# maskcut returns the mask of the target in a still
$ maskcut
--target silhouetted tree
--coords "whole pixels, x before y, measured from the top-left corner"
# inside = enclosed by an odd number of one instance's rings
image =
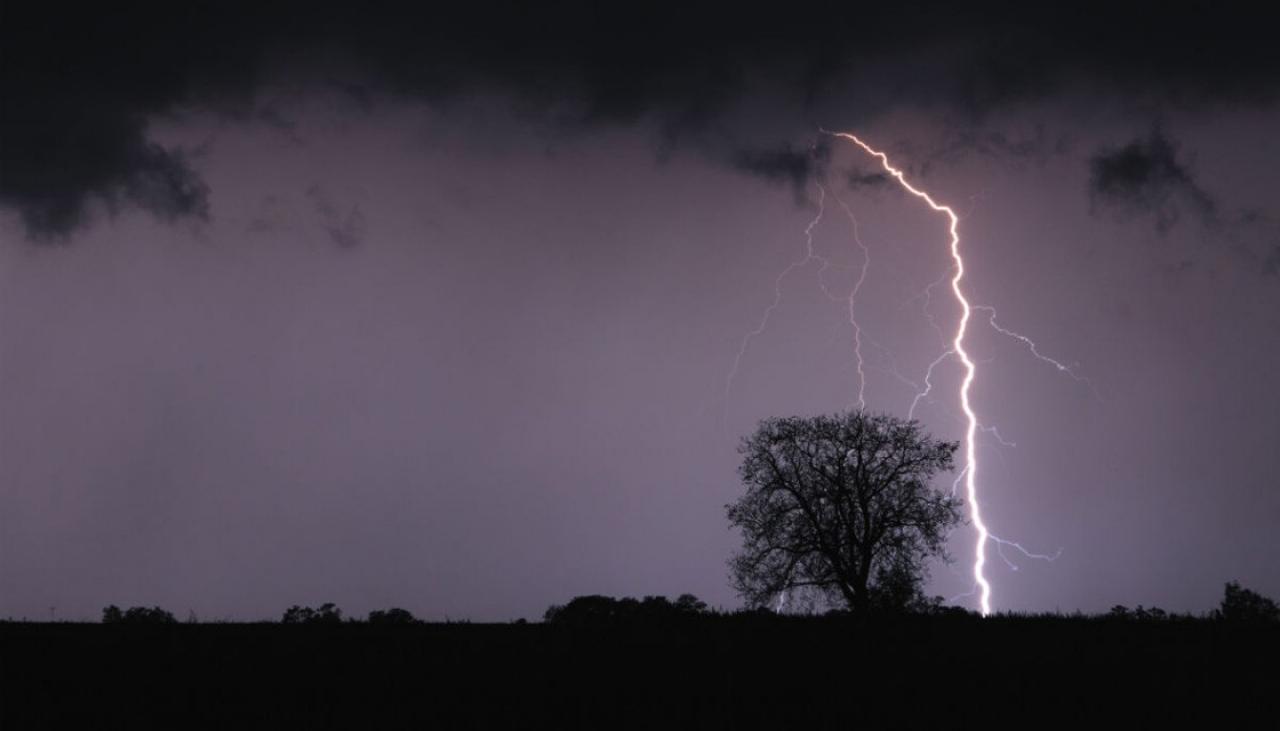
[[[1162,621],[1166,620],[1170,617],[1167,612],[1161,608],[1157,607],[1146,608],[1142,605],[1138,605],[1133,612],[1133,618],[1142,621]]]
[[[928,482],[937,472],[951,470],[958,443],[935,440],[921,430],[917,422],[856,410],[831,416],[772,418],[762,421],[755,433],[743,439],[738,452],[744,456],[739,471],[747,493],[726,508],[730,524],[742,529],[744,548],[730,560],[734,588],[753,606],[763,606],[786,592],[801,592],[812,600],[843,605],[859,613],[874,609],[906,610],[926,600],[920,595],[929,557],[947,558],[944,543],[949,529],[961,521],[960,501],[948,493],[933,489]]]
[[[678,621],[705,613],[707,605],[692,594],[682,594],[674,603],[663,596],[647,596],[640,600],[629,597],[618,599],[600,595],[577,596],[566,605],[551,605],[544,614],[544,621],[551,623],[594,626],[624,623],[648,624]]]
[[[102,623],[145,624],[169,624],[177,621],[171,613],[159,607],[144,607],[136,606],[122,612],[118,606],[110,605],[103,609],[102,616]]]
[[[686,593],[679,595],[674,603],[675,610],[683,614],[698,614],[705,613],[708,609],[707,604],[692,594]]]
[[[1220,607],[1214,615],[1221,619],[1239,622],[1280,622],[1280,608],[1274,600],[1242,587],[1238,582],[1233,581],[1226,584]]]
[[[402,625],[415,624],[417,620],[412,613],[407,610],[395,607],[385,610],[376,610],[369,612],[367,621],[371,624],[390,625]]]
[[[286,610],[282,618],[282,623],[297,624],[334,624],[342,622],[342,612],[332,603],[326,603],[317,608],[304,607],[295,605]]]

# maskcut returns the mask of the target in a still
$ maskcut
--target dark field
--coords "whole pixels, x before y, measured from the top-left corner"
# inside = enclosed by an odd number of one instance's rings
[[[570,627],[545,624],[461,624],[294,626],[271,624],[180,624],[164,626],[0,623],[4,729],[187,727],[418,728],[779,728],[905,728],[979,726],[1125,725],[1147,728],[1189,724],[1215,728],[1274,727],[1280,692],[1280,628],[1201,620],[1121,621],[1103,619],[922,617],[862,624],[846,619],[783,619],[764,617],[699,617],[659,626]]]

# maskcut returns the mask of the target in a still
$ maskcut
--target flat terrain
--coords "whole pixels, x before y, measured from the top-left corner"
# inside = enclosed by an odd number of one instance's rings
[[[413,626],[233,624],[120,625],[0,623],[0,725],[3,729],[189,727],[422,728],[797,728],[1050,727],[1081,725],[1274,727],[1280,707],[1280,628],[1185,620],[1143,622],[1061,618],[920,617],[862,624],[846,619],[739,617],[692,617],[664,624],[575,627],[541,624],[422,624]]]

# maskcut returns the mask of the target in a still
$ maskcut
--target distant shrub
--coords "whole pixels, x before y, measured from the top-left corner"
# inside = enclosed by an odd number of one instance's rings
[[[1133,609],[1131,609],[1124,605],[1114,605],[1106,615],[1107,619],[1130,621],[1165,621],[1177,617],[1158,607],[1145,608],[1142,604]]]
[[[629,597],[619,599],[600,595],[578,596],[565,605],[551,605],[544,614],[544,621],[551,623],[581,625],[604,625],[620,623],[648,623],[677,620],[708,613],[707,604],[691,594],[683,594],[673,603],[664,596],[647,596],[640,600]]]
[[[1135,618],[1142,620],[1161,621],[1166,620],[1170,617],[1167,612],[1159,607],[1143,608],[1141,604],[1134,610]]]
[[[923,613],[934,616],[956,618],[979,618],[982,616],[978,612],[954,605],[947,605],[942,602],[946,601],[941,597],[934,597],[935,601],[931,607]]]
[[[414,624],[418,622],[412,613],[407,610],[395,607],[384,610],[377,610],[371,611],[368,615],[367,621],[371,624],[388,625],[405,625]]]
[[[692,594],[686,593],[680,595],[675,601],[674,606],[677,611],[687,614],[700,614],[708,611],[708,607],[706,603]]]
[[[1280,608],[1274,600],[1242,587],[1238,582],[1232,581],[1225,585],[1224,595],[1219,608],[1214,614],[1215,617],[1231,622],[1280,622]]]
[[[287,624],[337,624],[342,622],[342,612],[332,603],[325,603],[318,608],[304,607],[295,605],[286,610],[281,621]]]
[[[177,621],[171,613],[159,607],[132,607],[125,612],[115,605],[109,605],[102,610],[102,623],[107,624],[171,624]]]

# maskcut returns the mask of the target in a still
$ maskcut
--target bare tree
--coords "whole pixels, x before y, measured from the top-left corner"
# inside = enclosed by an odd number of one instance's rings
[[[882,603],[900,608],[920,596],[919,589],[927,573],[926,559],[934,556],[947,560],[944,542],[950,528],[961,522],[960,501],[949,493],[932,488],[929,481],[938,472],[951,470],[958,443],[938,441],[922,431],[917,422],[857,410],[831,416],[768,418],[738,448],[744,459],[739,470],[747,492],[726,508],[729,522],[742,530],[744,548],[729,561],[735,589],[753,606],[763,606],[791,591],[862,613]]]

